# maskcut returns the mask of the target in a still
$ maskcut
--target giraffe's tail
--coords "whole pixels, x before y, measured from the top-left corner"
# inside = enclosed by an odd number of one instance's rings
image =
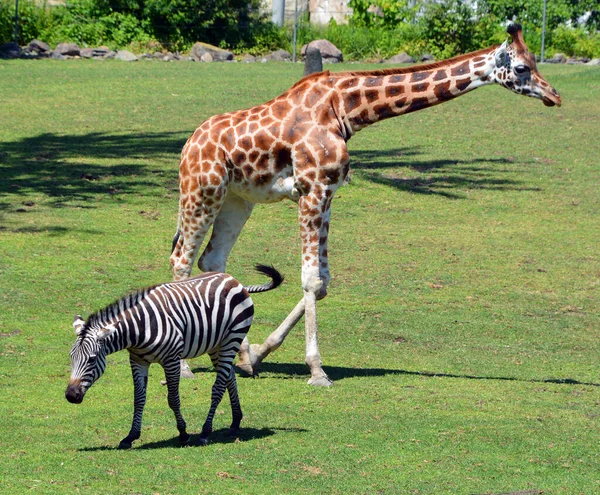
[[[174,252],[181,234],[181,232],[178,228],[174,236],[172,243],[172,249],[171,254]]]
[[[257,264],[255,267],[256,271],[265,275],[272,280],[264,284],[260,285],[245,286],[245,289],[250,293],[257,293],[269,291],[274,289],[281,285],[284,280],[284,276],[276,269],[272,266]]]

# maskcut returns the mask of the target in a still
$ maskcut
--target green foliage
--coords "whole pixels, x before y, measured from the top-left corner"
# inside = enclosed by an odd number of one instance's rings
[[[23,0],[19,1],[18,30],[19,43],[28,42],[39,37],[50,16],[50,12],[45,2],[40,3],[33,0]],[[14,40],[15,0],[0,0],[0,43]]]
[[[349,5],[353,10],[353,14],[350,19],[350,25],[360,27],[379,27],[387,29],[395,29],[400,23],[413,21],[417,10],[415,6],[410,6],[409,2],[405,0],[350,0]]]
[[[551,46],[555,52],[559,52],[569,56],[581,56],[591,58],[600,57],[600,32],[590,35],[581,29],[576,29],[560,26],[552,33],[551,40]]]

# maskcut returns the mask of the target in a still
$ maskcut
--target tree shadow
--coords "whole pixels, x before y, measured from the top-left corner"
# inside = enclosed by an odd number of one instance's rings
[[[70,200],[89,201],[97,195],[139,193],[144,187],[164,185],[163,171],[148,165],[148,161],[164,160],[173,161],[173,169],[170,178],[175,184],[177,179],[177,158],[187,138],[187,132],[114,134],[110,133],[94,132],[80,135],[62,135],[54,133],[46,133],[13,141],[0,141],[0,197],[10,194],[27,193],[31,191],[42,193],[49,197],[53,207],[65,207]],[[103,164],[101,160],[119,160],[118,164]],[[7,203],[3,203],[2,209],[6,210]]]
[[[275,428],[241,428],[238,434],[234,436],[229,436],[227,428],[216,430],[210,435],[208,447],[212,444],[219,444],[245,442],[257,440],[274,435],[278,432],[305,433],[309,430],[301,428]],[[178,435],[168,439],[155,442],[143,443],[143,440],[137,440],[138,445],[134,444],[133,449],[136,450],[159,449],[170,448],[181,448]],[[85,452],[104,451],[119,450],[117,446],[99,446],[95,447],[86,447],[78,449],[78,451]],[[190,443],[185,447],[201,447],[199,440],[200,434],[191,434]]]
[[[525,382],[534,383],[546,383],[570,385],[583,385],[587,386],[600,387],[600,383],[584,382],[569,378],[555,378],[525,379],[516,377],[504,376],[493,376],[462,374],[443,373],[423,371],[414,371],[398,369],[372,368],[356,368],[329,366],[325,366],[324,369],[329,377],[335,381],[340,381],[344,379],[360,377],[380,377],[388,375],[399,375],[459,379],[505,381]],[[261,362],[260,372],[276,374],[278,379],[288,379],[302,377],[307,377],[309,374],[307,367],[303,364],[291,363],[275,363]],[[247,377],[248,375],[239,370],[241,376]]]
[[[498,176],[508,170],[500,166],[515,162],[512,157],[500,158],[480,158],[465,160],[452,159],[434,160],[417,159],[423,154],[420,147],[396,148],[386,150],[355,150],[351,152],[351,169],[355,170],[363,179],[404,191],[421,194],[439,195],[453,199],[462,199],[465,195],[454,191],[471,189],[536,191],[540,188],[525,187],[520,181]],[[394,169],[406,167],[417,173],[413,176],[406,176]]]

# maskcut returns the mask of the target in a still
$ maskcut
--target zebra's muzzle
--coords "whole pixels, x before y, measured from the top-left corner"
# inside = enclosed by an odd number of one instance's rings
[[[83,401],[84,393],[79,385],[69,385],[65,393],[66,398],[70,403],[79,404]]]

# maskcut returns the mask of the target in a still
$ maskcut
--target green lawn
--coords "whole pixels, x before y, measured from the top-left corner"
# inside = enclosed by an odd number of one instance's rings
[[[540,101],[519,97],[499,87],[486,87],[451,102],[367,128],[350,141],[352,181],[337,193],[333,206],[329,253],[333,277],[328,297],[319,303],[320,346],[326,372],[336,381],[331,389],[311,388],[304,362],[304,331],[300,325],[264,364],[260,379],[239,379],[245,430],[235,443],[224,436],[231,417],[227,398],[216,415],[214,441],[207,447],[178,448],[177,433],[158,365],[151,368],[143,435],[131,451],[113,450],[130,428],[133,390],[126,352],[111,355],[106,372],[79,407],[66,402],[64,394],[70,370],[73,314],[89,314],[133,289],[170,279],[169,252],[176,225],[178,156],[188,136],[209,115],[261,103],[284,91],[302,75],[301,64],[202,64],[80,61],[0,61],[0,482],[0,494],[90,494],[493,494],[520,491],[586,495],[600,492],[600,256],[599,252],[600,202],[600,68],[579,66],[541,66],[541,71],[563,97],[563,108],[545,108]],[[232,253],[227,270],[246,284],[263,282],[251,269],[255,263],[273,264],[287,276],[283,288],[255,296],[256,316],[249,340],[258,344],[279,324],[300,298],[300,242],[294,204],[258,205]],[[198,378],[181,383],[183,412],[192,433],[198,434],[207,412],[213,377],[207,356],[192,361]],[[367,68],[343,64],[333,70]]]

